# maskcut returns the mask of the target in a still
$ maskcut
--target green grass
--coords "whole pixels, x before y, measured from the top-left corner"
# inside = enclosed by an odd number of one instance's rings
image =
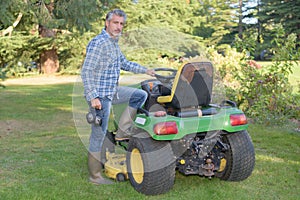
[[[252,175],[247,180],[240,182],[227,182],[216,179],[211,180],[197,176],[183,176],[177,172],[174,188],[166,194],[157,196],[146,196],[135,191],[128,181],[112,185],[94,186],[87,181],[88,176],[87,167],[87,152],[77,133],[73,120],[72,109],[72,99],[73,85],[68,83],[63,85],[27,86],[9,86],[4,89],[0,89],[0,172],[0,199],[8,200],[13,199],[19,200],[36,199],[90,199],[113,200],[133,199],[158,200],[164,199],[168,200],[185,199],[285,199],[299,199],[300,193],[300,134],[290,129],[286,129],[266,127],[250,124],[249,131],[253,140],[256,152],[256,165]]]
[[[290,73],[289,80],[290,81],[292,86],[295,87],[299,87],[300,85],[300,61],[298,61],[297,64],[295,62],[293,67],[292,69],[293,73],[291,75]],[[299,92],[298,90],[297,92]]]

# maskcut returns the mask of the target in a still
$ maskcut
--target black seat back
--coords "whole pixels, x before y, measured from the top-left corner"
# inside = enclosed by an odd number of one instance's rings
[[[213,80],[213,65],[209,62],[197,62],[195,63],[187,63],[183,68],[176,88],[174,96],[169,106],[177,109],[188,108],[192,107],[205,106],[209,105],[211,99]]]

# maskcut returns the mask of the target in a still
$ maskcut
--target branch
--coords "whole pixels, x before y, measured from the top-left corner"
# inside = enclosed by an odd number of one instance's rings
[[[13,25],[8,27],[8,28],[1,32],[0,31],[0,36],[4,36],[8,34],[8,36],[11,36],[12,34],[13,29],[17,26],[19,22],[20,22],[23,15],[24,14],[20,13],[19,14],[17,18],[13,24]]]

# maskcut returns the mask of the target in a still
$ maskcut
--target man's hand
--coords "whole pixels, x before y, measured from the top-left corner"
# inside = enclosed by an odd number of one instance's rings
[[[151,76],[155,76],[155,74],[156,74],[154,69],[147,69],[146,74]]]
[[[101,103],[99,98],[94,98],[96,99],[92,99],[91,102],[91,106],[96,109],[99,109],[99,111],[102,107]]]

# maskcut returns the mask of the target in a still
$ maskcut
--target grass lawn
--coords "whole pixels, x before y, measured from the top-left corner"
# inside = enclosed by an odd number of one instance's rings
[[[127,200],[154,199],[152,200],[213,199],[299,199],[300,195],[300,134],[292,130],[259,126],[251,124],[249,128],[249,132],[253,140],[256,152],[256,165],[252,175],[246,180],[242,182],[227,182],[216,179],[211,180],[197,176],[183,176],[177,172],[174,188],[166,194],[157,196],[146,196],[135,191],[128,181],[112,185],[94,186],[87,181],[88,176],[87,165],[87,151],[80,139],[74,124],[72,110],[72,102],[73,84],[58,84],[56,85],[30,86],[14,85],[0,90],[0,184],[0,199],[6,200],[51,199],[74,199]]]

